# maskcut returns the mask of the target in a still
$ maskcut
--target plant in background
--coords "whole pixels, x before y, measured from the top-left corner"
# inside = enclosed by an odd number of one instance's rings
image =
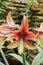
[[[10,10],[7,16],[6,21],[7,23],[0,25],[0,32],[3,34],[8,34],[12,32],[15,28],[19,27],[19,25],[14,24],[14,22],[11,16],[11,12]]]
[[[9,4],[4,0],[0,0],[0,14],[4,14],[2,13],[6,12],[5,7]]]
[[[30,5],[29,7],[28,3],[24,9],[24,13],[23,11],[19,14],[22,15],[28,15],[28,14],[30,11]]]

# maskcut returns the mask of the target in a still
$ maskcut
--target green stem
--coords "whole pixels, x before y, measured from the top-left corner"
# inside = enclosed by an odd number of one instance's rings
[[[26,65],[26,54],[24,52],[22,56],[23,58],[23,65]]]
[[[4,61],[6,65],[10,65],[9,64],[7,60],[3,51],[2,50],[1,48],[0,50],[1,54]]]

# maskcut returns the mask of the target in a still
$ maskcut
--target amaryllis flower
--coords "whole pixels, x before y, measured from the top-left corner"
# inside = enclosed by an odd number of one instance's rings
[[[14,22],[11,16],[11,11],[10,11],[7,16],[6,21],[8,23],[0,25],[0,31],[2,34],[6,34],[10,33],[14,30],[16,26],[19,26],[15,24],[14,23]]]
[[[12,25],[13,27],[14,25],[14,24],[13,20],[11,16],[11,12],[9,12],[7,16],[6,21],[8,23],[0,25],[0,31],[2,34],[6,34],[10,33],[13,29]]]
[[[28,49],[34,49],[35,47],[35,46],[31,44],[33,43],[31,43],[27,40],[32,40],[36,38],[38,36],[34,34],[36,33],[34,33],[30,31],[28,31],[28,26],[29,28],[27,17],[25,15],[22,20],[21,26],[20,26],[19,30],[15,30],[12,32],[12,36],[11,37],[16,40],[12,42],[7,46],[8,49],[12,49],[18,47],[18,53],[21,54],[23,53],[24,47]]]
[[[39,32],[40,35],[43,35],[43,24],[42,22],[39,28],[35,28],[34,30],[38,32]]]

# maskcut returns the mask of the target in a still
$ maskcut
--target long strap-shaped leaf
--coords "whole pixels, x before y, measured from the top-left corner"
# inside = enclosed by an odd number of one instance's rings
[[[43,62],[43,53],[39,53],[38,56],[37,54],[32,63],[32,65],[40,65],[41,62]]]
[[[41,63],[42,61],[43,63],[43,50],[39,47],[37,45],[37,48],[39,52],[34,59],[32,63],[32,65],[40,65]]]
[[[6,65],[10,65],[9,64],[7,60],[3,51],[1,50],[3,49],[0,49],[1,55]]]
[[[0,63],[0,64],[1,65],[6,65],[1,62]]]
[[[17,59],[22,63],[23,63],[23,61],[22,57],[16,54],[10,53],[9,55]],[[27,62],[26,60],[26,65],[31,65]]]

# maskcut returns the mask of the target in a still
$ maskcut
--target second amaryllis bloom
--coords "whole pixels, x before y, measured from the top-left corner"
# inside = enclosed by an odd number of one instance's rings
[[[13,20],[11,15],[11,11],[9,11],[9,12],[6,19],[6,23],[1,25],[0,26],[0,32],[3,34],[9,34],[16,28],[20,26],[18,25],[16,25]]]
[[[15,30],[12,32],[12,36],[11,37],[16,40],[12,42],[7,46],[8,49],[12,49],[18,47],[18,53],[21,54],[23,53],[24,48],[30,49],[34,49],[35,47],[35,46],[31,44],[33,43],[31,43],[27,40],[32,40],[36,38],[38,36],[36,34],[30,31],[27,30],[29,29],[28,26],[29,28],[27,16],[24,16],[22,20],[21,25],[19,29],[20,30]]]

